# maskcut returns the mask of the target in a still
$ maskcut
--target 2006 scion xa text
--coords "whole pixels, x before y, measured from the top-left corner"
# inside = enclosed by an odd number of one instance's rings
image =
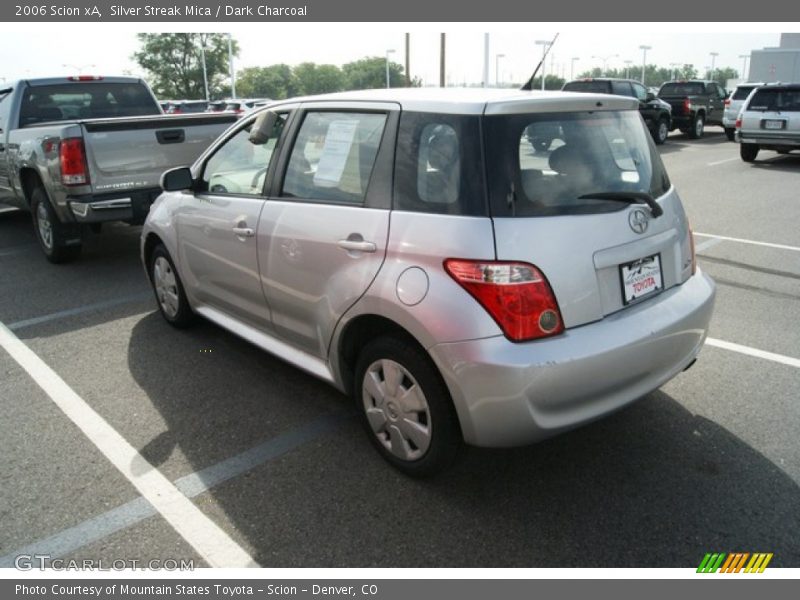
[[[181,328],[199,314],[353,396],[370,439],[385,459],[407,474],[427,476],[450,465],[464,442],[479,446],[510,446],[531,443],[598,418],[648,394],[693,363],[707,334],[715,293],[714,283],[696,267],[690,224],[641,117],[636,99],[598,94],[406,89],[351,92],[277,102],[235,124],[190,167],[170,170],[162,178],[163,193],[153,205],[142,233],[142,258],[165,320]]]

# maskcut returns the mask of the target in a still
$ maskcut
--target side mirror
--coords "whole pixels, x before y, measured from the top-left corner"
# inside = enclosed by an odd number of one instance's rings
[[[276,124],[278,120],[278,114],[270,110],[266,110],[257,117],[250,132],[249,141],[255,145],[263,145],[269,140],[273,133]]]
[[[193,188],[193,179],[191,171],[189,167],[178,167],[169,170],[163,173],[161,179],[161,186],[163,190],[168,192],[186,190]]]
[[[655,100],[656,96],[654,93],[648,91],[646,95],[646,102],[651,102],[651,101]]]

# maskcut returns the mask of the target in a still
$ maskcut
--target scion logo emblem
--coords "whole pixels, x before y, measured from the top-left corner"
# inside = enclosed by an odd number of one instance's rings
[[[635,233],[642,234],[647,230],[649,222],[649,217],[645,211],[641,209],[635,209],[629,213],[629,224],[631,228]]]

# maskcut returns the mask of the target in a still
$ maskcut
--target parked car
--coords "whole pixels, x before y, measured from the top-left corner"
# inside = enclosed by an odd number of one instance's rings
[[[610,78],[585,78],[566,82],[561,91],[566,91],[611,94],[636,98],[639,103],[639,110],[656,144],[663,144],[672,128],[671,105],[657,98],[640,83],[634,80]]]
[[[168,114],[192,114],[205,112],[208,107],[208,102],[204,100],[180,100],[178,101],[171,101],[165,112]]]
[[[153,200],[160,191],[158,183],[161,174],[166,168],[191,162],[236,119],[229,115],[174,117],[164,115],[151,91],[143,81],[135,78],[79,76],[64,78],[33,79],[6,84],[0,90],[0,202],[31,211],[37,239],[48,260],[58,263],[78,256],[87,227],[97,229],[103,222],[116,221],[141,224]]]
[[[248,112],[252,111],[257,103],[266,103],[271,101],[268,99],[237,99],[233,100],[228,100],[224,109],[225,111],[232,112],[240,116]]]
[[[753,162],[761,149],[771,150],[784,154],[800,148],[800,83],[792,84],[768,84],[754,89],[745,102],[736,123],[735,140],[740,143],[740,156],[746,162]]]
[[[658,97],[671,105],[673,128],[679,129],[693,139],[697,139],[703,137],[705,125],[716,125],[723,126],[724,102],[728,95],[726,90],[714,81],[700,80],[681,80],[664,82],[659,90]]]
[[[213,101],[209,102],[205,111],[211,113],[220,112],[224,111],[227,105],[227,100],[220,100],[218,101]]]
[[[654,390],[693,364],[707,334],[714,297],[714,283],[696,267],[691,231],[682,204],[638,112],[637,100],[606,95],[448,88],[359,91],[284,101],[244,118],[189,167],[167,171],[161,180],[165,191],[154,204],[142,231],[141,254],[162,315],[170,325],[185,327],[198,314],[352,395],[370,440],[388,462],[410,475],[429,475],[450,465],[463,442],[479,446],[513,446],[534,442],[606,415]],[[543,123],[559,133],[545,155],[532,150],[524,134],[533,123]]]
[[[737,119],[742,106],[752,90],[764,84],[762,83],[742,83],[737,85],[734,90],[724,102],[723,126],[727,137],[729,141],[734,141],[735,128]]]

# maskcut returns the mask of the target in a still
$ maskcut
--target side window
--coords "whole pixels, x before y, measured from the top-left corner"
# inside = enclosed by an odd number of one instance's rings
[[[612,93],[616,95],[628,96],[630,97],[634,96],[634,95],[631,89],[631,85],[629,82],[621,81],[612,81]]]
[[[6,94],[0,93],[0,132],[5,133],[8,128],[8,120],[10,112],[11,99],[12,95],[10,91]]]
[[[727,90],[721,87],[718,87],[718,93],[720,98],[723,99],[727,98],[728,94]]]
[[[718,95],[718,89],[716,85],[717,84],[711,83],[707,85],[706,91],[708,95],[713,96]]]
[[[647,96],[647,92],[645,88],[640,84],[633,83],[632,86],[634,94],[637,99],[642,102],[646,102]]]
[[[305,117],[292,149],[283,184],[281,196],[350,204],[363,204],[386,121],[386,113],[329,112],[308,112]]]
[[[252,122],[239,131],[213,154],[205,164],[202,177],[204,191],[219,194],[231,194],[251,196],[261,196],[268,167],[273,153],[287,116],[283,113],[276,122],[273,134],[265,144],[255,145],[249,139]]]
[[[478,117],[457,115],[404,112],[401,117],[395,165],[394,209],[417,212],[468,215],[486,215],[486,205],[484,197],[480,149],[481,148]]]

